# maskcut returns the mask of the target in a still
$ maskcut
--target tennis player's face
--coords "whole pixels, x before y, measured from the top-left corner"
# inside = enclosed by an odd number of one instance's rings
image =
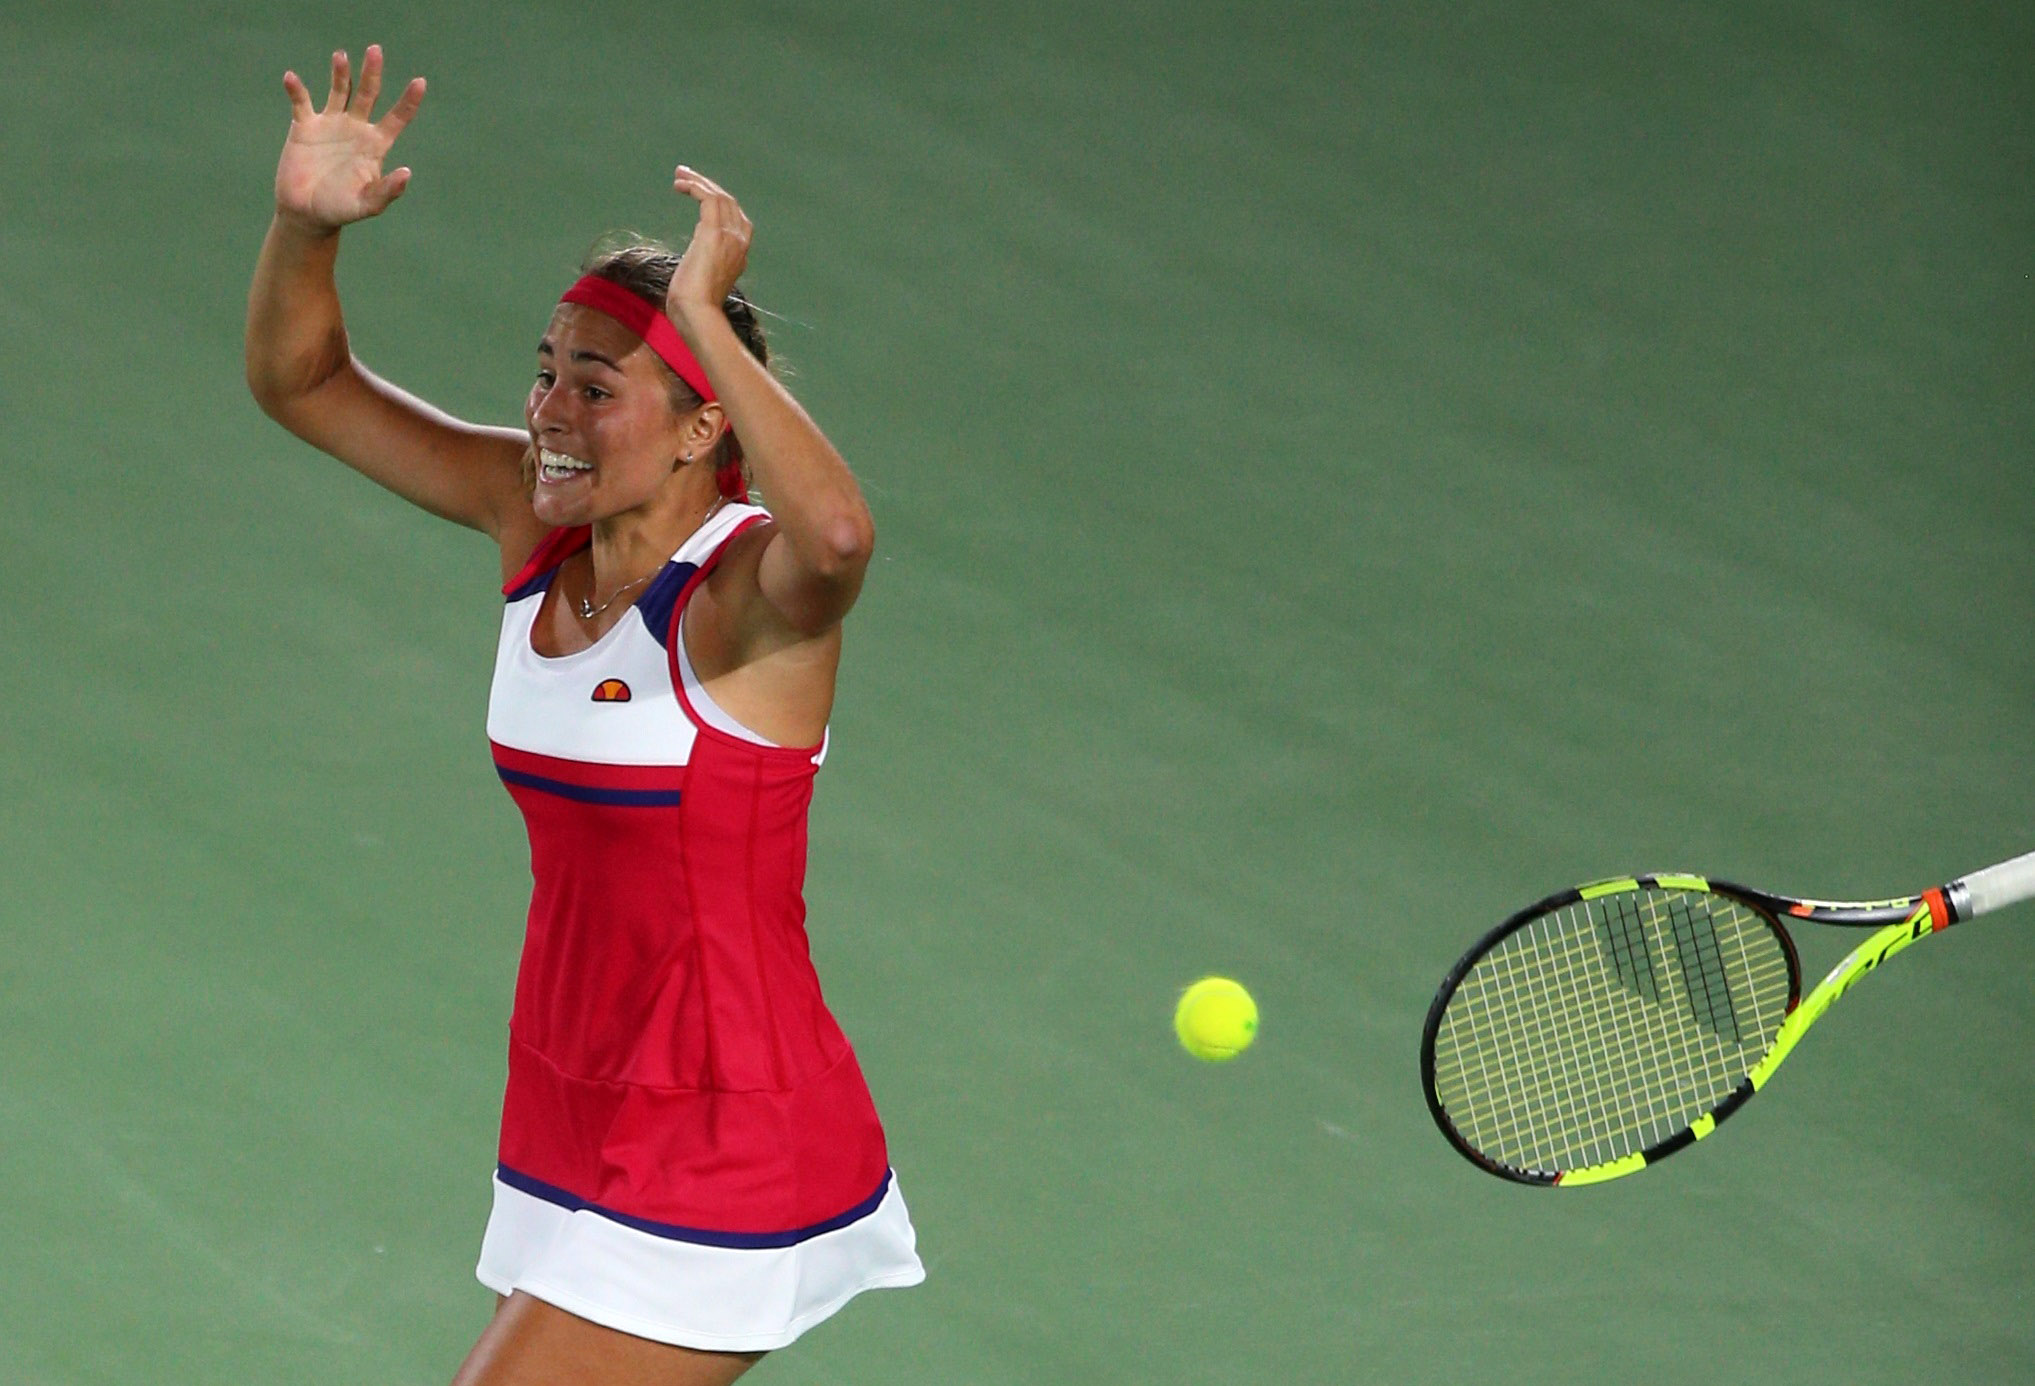
[[[579,304],[559,306],[538,349],[537,373],[526,404],[526,423],[539,458],[532,505],[541,521],[554,526],[577,525],[611,517],[647,504],[673,479],[675,461],[688,449],[685,426],[694,416],[674,413],[662,364],[639,338],[613,319]]]

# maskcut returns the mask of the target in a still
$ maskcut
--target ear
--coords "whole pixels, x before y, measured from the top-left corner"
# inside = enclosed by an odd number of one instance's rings
[[[709,455],[720,439],[728,430],[727,420],[721,405],[717,402],[705,403],[686,420],[681,429],[682,448],[697,458]]]

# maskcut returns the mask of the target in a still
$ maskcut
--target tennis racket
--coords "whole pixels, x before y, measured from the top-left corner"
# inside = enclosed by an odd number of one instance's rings
[[[1555,894],[1508,918],[1479,941],[1445,976],[1427,1016],[1422,1047],[1423,1082],[1433,1117],[1457,1151],[1491,1174],[1528,1184],[1566,1186],[1603,1182],[1636,1172],[1706,1137],[1764,1086],[1811,1025],[1862,977],[1926,934],[2035,897],[2035,851],[1908,898],[1865,902],[1801,901],[1695,875],[1665,874],[1610,879]],[[1781,919],[1878,928],[1802,999],[1798,956]]]

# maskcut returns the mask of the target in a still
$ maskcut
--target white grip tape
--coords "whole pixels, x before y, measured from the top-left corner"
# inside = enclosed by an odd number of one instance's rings
[[[2002,863],[1973,872],[1959,881],[1969,894],[1971,916],[1983,914],[2035,897],[2035,851]]]

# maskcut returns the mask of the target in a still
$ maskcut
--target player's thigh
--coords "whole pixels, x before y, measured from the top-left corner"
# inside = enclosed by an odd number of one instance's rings
[[[654,1342],[601,1326],[519,1292],[500,1302],[499,1308],[455,1378],[451,1386],[554,1386],[565,1381],[589,1386],[726,1386],[747,1371],[764,1354],[707,1352]]]

